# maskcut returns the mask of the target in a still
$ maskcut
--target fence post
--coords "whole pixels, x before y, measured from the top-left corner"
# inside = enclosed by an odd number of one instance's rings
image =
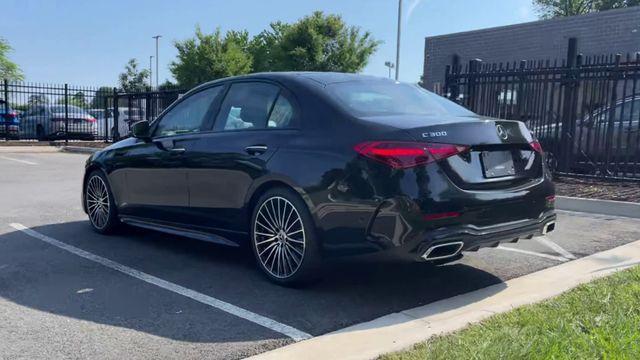
[[[454,55],[452,59],[451,71],[451,75],[454,80],[452,84],[450,80],[450,83],[451,99],[456,102],[460,101],[459,100],[459,78],[460,80],[459,74],[460,70],[459,63],[459,55]]]
[[[4,102],[5,100],[4,107],[4,112],[5,116],[4,123],[5,129],[4,136],[5,140],[9,140],[9,125],[8,121],[6,121],[8,118],[9,108],[8,87],[8,80],[4,78],[3,83],[3,88]]]
[[[451,66],[446,64],[445,70],[445,75],[444,79],[443,90],[442,88],[443,93],[442,95],[450,99],[451,99],[450,88],[450,87]]]
[[[114,142],[118,141],[119,137],[120,137],[119,132],[119,115],[118,106],[119,102],[118,95],[118,90],[114,86],[113,91],[113,108],[114,124],[112,137]]]
[[[608,170],[608,167],[613,146],[613,139],[614,135],[616,104],[618,100],[618,82],[621,76],[620,65],[622,54],[616,54],[614,68],[610,71],[611,87],[611,93],[610,102],[608,110],[609,114],[608,115],[607,128],[605,138],[605,160],[603,164],[603,168],[607,174]]]
[[[467,84],[468,88],[467,94],[468,96],[467,104],[467,108],[474,112],[476,111],[477,79],[482,59],[473,59],[469,61],[469,67]]]
[[[109,120],[108,101],[108,97],[105,92],[103,97],[103,101],[104,117],[103,115],[104,123],[104,142],[108,144],[109,132]]]
[[[145,99],[146,104],[145,105],[146,119],[147,121],[151,121],[151,101],[152,97],[151,92],[147,92]]]
[[[562,130],[560,138],[560,147],[559,168],[563,173],[569,170],[573,155],[575,136],[575,130],[573,118],[576,113],[577,102],[573,100],[577,93],[577,88],[579,84],[577,66],[576,68],[577,52],[577,38],[569,38],[566,64],[566,70],[564,83],[563,111],[560,125]]]
[[[64,96],[65,116],[65,144],[68,144],[68,137],[69,139],[68,130],[68,119],[69,121],[68,114],[68,85],[66,82],[64,85]]]
[[[520,62],[519,69],[520,73],[518,79],[518,89],[516,95],[516,105],[518,110],[517,113],[518,120],[522,121],[526,121],[523,106],[525,102],[524,92],[525,86],[525,76],[526,78],[525,72],[527,61],[522,59]]]

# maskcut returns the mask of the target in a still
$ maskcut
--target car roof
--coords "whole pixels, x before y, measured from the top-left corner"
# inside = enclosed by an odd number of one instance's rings
[[[215,84],[230,81],[258,79],[264,79],[278,81],[288,82],[288,81],[307,84],[312,83],[323,86],[335,83],[354,81],[373,81],[388,82],[393,80],[385,78],[359,74],[335,72],[262,72],[219,79],[198,85],[194,90],[202,87],[206,87]]]

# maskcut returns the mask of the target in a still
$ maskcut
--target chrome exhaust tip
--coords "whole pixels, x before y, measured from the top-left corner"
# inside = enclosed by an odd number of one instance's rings
[[[542,235],[545,235],[550,232],[554,230],[555,228],[555,221],[551,221],[544,225],[542,233]]]
[[[439,244],[429,247],[421,257],[425,260],[429,261],[449,258],[455,256],[459,254],[464,244],[464,243],[460,241],[458,242],[452,242]]]

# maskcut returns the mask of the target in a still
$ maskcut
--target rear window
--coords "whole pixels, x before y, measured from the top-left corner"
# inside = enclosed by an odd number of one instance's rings
[[[437,115],[460,116],[474,116],[475,114],[447,99],[425,90],[419,86],[389,81],[359,81],[357,82],[346,82],[330,84],[327,87],[328,93],[333,97],[348,111],[358,116],[395,115]]]

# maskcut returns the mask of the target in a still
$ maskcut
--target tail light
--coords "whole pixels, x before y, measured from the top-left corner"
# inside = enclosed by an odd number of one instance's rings
[[[543,153],[543,149],[539,141],[535,140],[529,143],[529,144],[532,149],[537,152],[542,154]]]
[[[10,112],[2,115],[6,123],[17,123],[18,121],[17,113],[13,112]]]
[[[428,221],[439,220],[443,219],[459,217],[461,214],[458,212],[444,212],[446,213],[441,213],[427,214],[423,216],[424,219]]]
[[[434,162],[459,154],[468,150],[469,146],[450,144],[431,143],[409,142],[379,141],[373,141],[371,142],[364,142],[355,146],[353,149],[361,155],[386,164],[395,169],[402,169],[409,168]]]
[[[92,116],[87,116],[85,119],[85,121],[90,122],[92,123],[98,121]]]

